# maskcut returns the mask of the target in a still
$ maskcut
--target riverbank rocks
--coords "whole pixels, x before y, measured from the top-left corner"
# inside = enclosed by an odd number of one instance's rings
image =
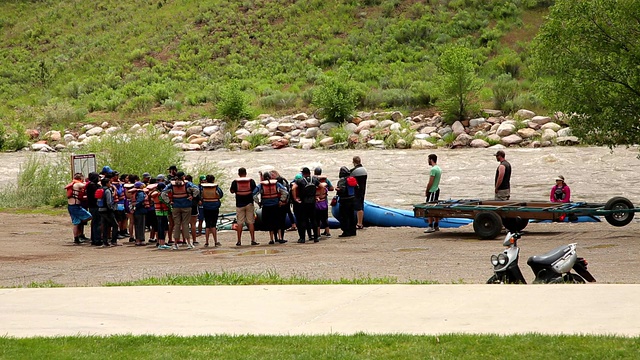
[[[442,116],[419,114],[408,116],[399,111],[387,112],[359,112],[344,124],[329,122],[304,113],[278,117],[268,114],[261,114],[255,119],[242,121],[233,129],[224,120],[206,118],[189,121],[142,123],[123,128],[104,122],[98,126],[91,124],[80,124],[74,129],[67,129],[64,133],[54,130],[33,129],[28,135],[33,138],[29,149],[33,151],[61,151],[67,149],[75,150],[103,136],[118,136],[124,132],[130,134],[144,134],[152,132],[170,140],[177,147],[185,151],[214,150],[223,148],[259,151],[292,147],[303,149],[311,149],[316,147],[329,149],[346,147],[365,148],[389,148],[425,150],[441,147],[460,148],[487,148],[491,145],[505,147],[536,147],[558,145],[566,146],[579,144],[580,140],[572,134],[571,129],[566,126],[570,117],[560,113],[549,116],[535,114],[532,110],[520,109],[513,117],[503,116],[500,111],[484,110],[485,116],[447,124]],[[252,146],[257,138],[262,138],[265,145]]]

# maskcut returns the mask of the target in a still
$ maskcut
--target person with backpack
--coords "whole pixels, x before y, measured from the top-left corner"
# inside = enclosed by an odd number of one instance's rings
[[[342,233],[339,237],[350,237],[356,235],[356,225],[355,206],[358,187],[358,183],[355,177],[351,176],[349,169],[345,165],[339,169],[339,179],[336,189],[339,200],[339,220]]]
[[[102,224],[102,233],[103,247],[117,246],[118,234],[119,236],[118,227],[118,223],[115,216],[115,212],[117,209],[117,202],[114,196],[114,191],[116,191],[112,183],[113,178],[105,177],[100,181],[101,187],[96,193],[96,201]]]
[[[301,171],[302,177],[294,182],[292,188],[293,198],[297,205],[298,212],[296,215],[297,225],[299,237],[298,243],[305,243],[305,234],[308,227],[312,229],[313,234],[310,238],[315,242],[319,242],[318,228],[315,211],[316,209],[316,189],[320,184],[317,178],[311,176],[310,168],[304,167]]]
[[[176,173],[176,177],[169,184],[161,194],[162,201],[171,205],[170,209],[173,219],[173,236],[175,240],[174,250],[178,250],[178,242],[182,236],[187,242],[188,249],[194,249],[193,240],[190,235],[189,226],[191,216],[192,200],[200,194],[198,187],[186,181],[184,172],[181,171]]]
[[[215,176],[210,174],[205,176],[205,180],[200,185],[202,210],[203,212],[203,217],[205,225],[205,247],[209,247],[209,239],[212,235],[215,248],[222,245],[218,240],[217,233],[217,225],[219,214],[219,210],[221,206],[221,200],[224,194],[221,188],[215,182]]]
[[[279,227],[278,218],[280,212],[279,207],[283,204],[287,203],[288,195],[286,188],[275,179],[271,179],[271,174],[268,172],[263,174],[260,174],[262,179],[253,192],[254,201],[257,202],[262,209],[262,221],[265,225],[269,233],[270,240],[268,244],[272,245],[276,242],[282,244],[288,241],[278,238]]]
[[[237,236],[237,241],[236,246],[241,246],[241,238],[244,225],[246,224],[249,230],[251,241],[251,245],[259,245],[259,243],[255,241],[255,209],[253,197],[253,191],[257,186],[254,180],[248,177],[247,174],[246,168],[242,167],[238,169],[238,178],[232,181],[230,188],[230,193],[235,194],[236,202],[236,216],[237,222],[236,226]]]
[[[319,180],[320,184],[316,191],[316,216],[319,228],[318,233],[323,236],[331,237],[330,230],[328,223],[328,192],[336,190],[328,178],[322,174],[322,170],[319,166],[314,169],[314,175]],[[320,229],[324,229],[324,232],[320,233]]]
[[[291,184],[275,170],[271,170],[270,173],[270,178],[275,180],[284,187],[287,193],[287,196],[284,202],[282,200],[278,205],[278,209],[276,222],[277,224],[277,232],[279,236],[276,237],[280,239],[280,243],[286,243],[286,240],[284,239],[287,228],[286,221],[287,216],[289,216],[290,222],[291,224],[295,225],[295,219],[292,212],[291,207]]]
[[[73,228],[74,244],[78,245],[83,243],[87,240],[83,233],[84,225],[93,218],[87,210],[82,207],[82,202],[85,198],[86,195],[85,190],[85,184],[83,181],[83,173],[75,173],[73,179],[73,181],[65,187],[68,200],[68,209],[72,222]]]

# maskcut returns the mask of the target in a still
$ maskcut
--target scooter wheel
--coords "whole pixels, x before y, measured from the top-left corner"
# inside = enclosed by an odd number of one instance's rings
[[[585,281],[581,276],[574,274],[569,273],[564,276],[563,275],[563,279],[564,283],[575,284],[583,284],[586,282]]]
[[[495,275],[492,276],[488,279],[490,280],[487,280],[486,284],[500,284],[501,282],[499,278]]]

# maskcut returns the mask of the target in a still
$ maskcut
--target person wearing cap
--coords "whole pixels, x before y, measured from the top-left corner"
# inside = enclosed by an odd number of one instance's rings
[[[237,241],[236,246],[241,246],[241,238],[244,224],[246,224],[249,230],[251,239],[251,245],[259,245],[259,243],[255,241],[255,209],[254,205],[253,192],[257,186],[254,180],[248,177],[246,169],[242,167],[238,169],[238,177],[231,183],[230,190],[231,193],[235,194],[236,199]]]
[[[564,176],[560,175],[555,179],[556,184],[552,188],[550,194],[550,201],[560,203],[569,203],[571,194],[569,186],[566,184]]]
[[[142,180],[141,180],[145,185],[149,185],[151,178],[151,177],[150,173],[146,172],[142,174]]]
[[[317,190],[316,209],[316,215],[320,229],[325,229],[320,235],[328,237],[331,237],[330,231],[330,227],[328,225],[328,192],[336,190],[331,182],[326,176],[322,175],[322,168],[316,167],[314,170],[314,176],[317,178],[321,185]]]
[[[510,163],[505,160],[505,152],[502,150],[498,150],[495,154],[496,159],[500,164],[496,170],[494,186],[495,194],[495,200],[505,201],[510,199],[510,181],[512,169]]]
[[[354,168],[350,170],[350,175],[354,177],[358,183],[358,189],[356,193],[354,206],[356,211],[357,216],[357,220],[356,229],[363,229],[364,207],[364,202],[366,190],[366,186],[368,174],[366,169],[362,166],[361,158],[358,156],[354,156],[352,160]]]
[[[107,166],[109,165],[103,167],[99,175],[106,176],[106,175],[115,172],[109,167],[111,166]]]
[[[98,189],[101,188],[99,174],[95,172],[90,172],[88,175],[88,183],[86,184],[87,206],[92,217],[91,226],[91,245],[96,246],[102,246],[101,227],[101,218],[98,209],[97,200],[95,196]]]
[[[187,241],[187,246],[190,250],[194,248],[193,241],[196,239],[191,239],[189,229],[189,225],[191,218],[192,205],[193,199],[199,196],[200,192],[197,186],[189,182],[185,181],[185,173],[181,171],[176,173],[176,178],[170,182],[161,194],[163,201],[171,205],[171,213],[174,221],[173,232],[173,236],[176,242],[173,249],[178,249],[178,242],[181,236]]]
[[[339,171],[339,179],[337,183],[336,190],[339,200],[339,212],[338,216],[342,233],[338,236],[342,238],[356,236],[356,219],[354,205],[358,184],[356,179],[350,174],[350,170],[345,166],[342,166]]]
[[[310,227],[314,235],[309,238],[315,242],[319,242],[318,226],[316,216],[316,192],[317,188],[320,184],[317,178],[311,176],[310,168],[304,167],[301,171],[302,178],[295,181],[292,187],[292,197],[296,205],[294,205],[294,213],[297,207],[296,219],[299,237],[298,243],[305,243],[305,237],[306,229]]]

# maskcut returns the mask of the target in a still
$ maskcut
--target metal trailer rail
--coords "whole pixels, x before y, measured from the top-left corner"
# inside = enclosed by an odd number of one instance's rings
[[[621,197],[615,197],[604,203],[589,203],[585,202],[557,203],[537,201],[525,201],[509,200],[505,201],[489,200],[466,199],[438,201],[437,203],[424,203],[414,205],[414,213],[415,217],[460,218],[473,219],[474,232],[482,239],[492,239],[498,236],[503,226],[508,230],[514,232],[523,230],[531,219],[540,221],[549,220],[555,222],[563,222],[567,217],[571,220],[581,216],[587,216],[591,217],[604,216],[608,223],[618,227],[627,225],[632,221],[636,212],[640,212],[640,208],[635,208],[627,198]]]

